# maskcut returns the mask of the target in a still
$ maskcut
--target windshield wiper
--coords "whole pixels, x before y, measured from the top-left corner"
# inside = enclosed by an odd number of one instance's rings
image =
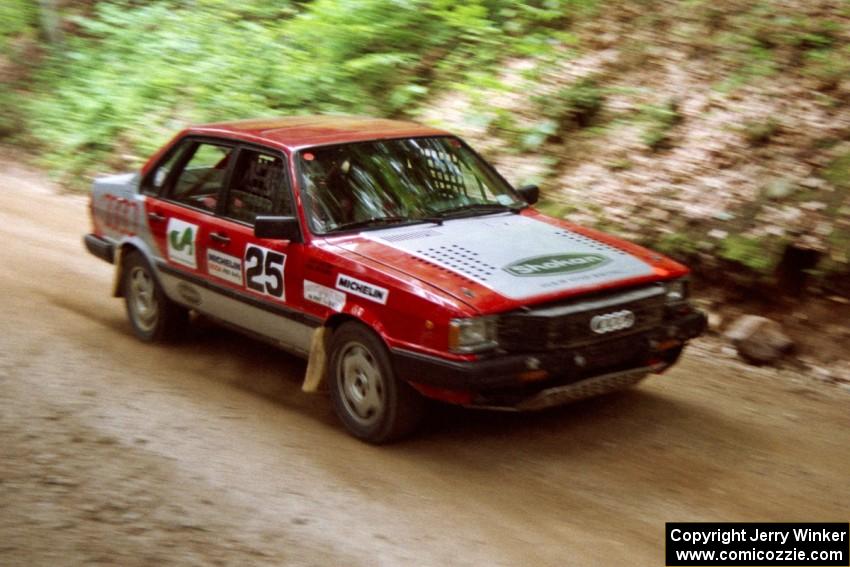
[[[417,217],[395,216],[387,216],[385,217],[378,217],[356,221],[349,222],[341,224],[333,228],[330,232],[336,232],[340,231],[383,226],[393,224],[415,224],[427,222],[431,223],[442,224],[443,220],[438,217]]]
[[[518,213],[522,207],[513,207],[499,203],[471,203],[442,210],[436,213],[438,217],[445,217],[449,215],[466,212],[507,212]]]

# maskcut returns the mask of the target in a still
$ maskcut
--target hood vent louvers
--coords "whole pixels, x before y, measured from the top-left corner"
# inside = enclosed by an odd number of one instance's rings
[[[440,235],[440,232],[430,229],[426,229],[424,230],[420,230],[386,235],[382,236],[382,239],[388,242],[397,242],[427,238]]]
[[[422,248],[416,251],[420,255],[446,266],[458,273],[475,280],[486,282],[498,269],[494,266],[481,260],[478,253],[457,244],[438,246],[430,248]]]
[[[628,256],[628,253],[620,249],[582,235],[572,232],[564,230],[559,230],[553,233],[557,236],[565,238],[573,242],[590,248],[600,252],[605,252],[624,256]]]

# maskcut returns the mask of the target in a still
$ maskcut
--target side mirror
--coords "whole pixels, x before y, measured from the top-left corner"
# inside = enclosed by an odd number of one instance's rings
[[[254,221],[254,236],[258,238],[263,238],[285,240],[296,243],[303,242],[298,220],[292,216],[257,216]]]
[[[517,191],[522,198],[530,205],[535,204],[539,199],[539,187],[536,185],[527,185],[519,188]]]

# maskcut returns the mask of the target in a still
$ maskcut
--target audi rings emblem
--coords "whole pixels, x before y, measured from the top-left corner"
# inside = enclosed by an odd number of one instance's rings
[[[593,332],[599,334],[603,334],[613,332],[630,328],[634,325],[636,318],[633,312],[629,310],[622,310],[614,312],[595,316],[590,320],[590,327]]]

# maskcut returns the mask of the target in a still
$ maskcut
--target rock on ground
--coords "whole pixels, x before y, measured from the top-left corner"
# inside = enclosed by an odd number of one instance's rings
[[[777,322],[762,316],[750,315],[743,315],[731,324],[725,335],[736,348],[739,355],[749,362],[757,364],[767,364],[777,361],[793,349],[794,343],[784,332],[781,325]]]

